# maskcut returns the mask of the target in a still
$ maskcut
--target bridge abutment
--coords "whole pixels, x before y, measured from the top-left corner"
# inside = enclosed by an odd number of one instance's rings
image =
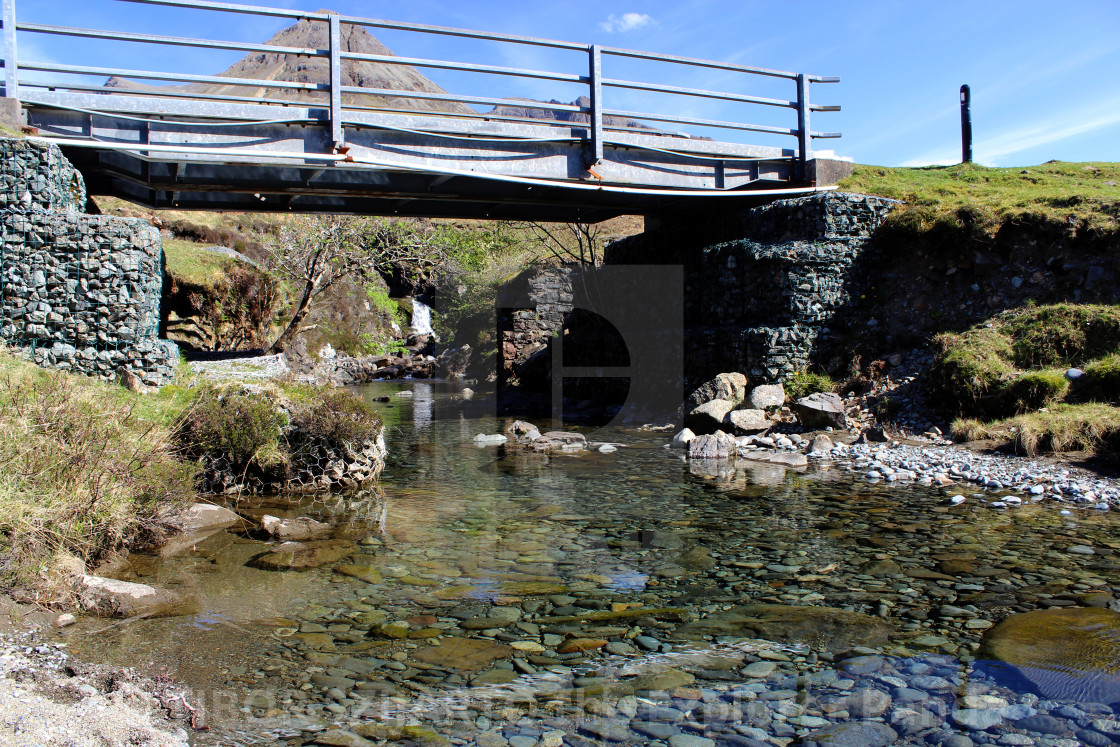
[[[173,377],[179,350],[172,342],[158,339],[163,274],[161,241],[158,230],[142,220],[84,214],[86,195],[84,180],[55,146],[14,139],[0,139],[0,342],[28,351],[38,365],[111,379],[121,366],[135,373],[148,385],[162,385]]]
[[[779,382],[806,368],[827,350],[833,331],[829,326],[842,322],[846,310],[858,307],[874,274],[873,234],[897,202],[885,198],[837,192],[827,192],[744,210],[709,211],[680,216],[646,232],[615,242],[606,249],[606,267],[672,265],[683,269],[683,383],[686,391],[722,372],[742,372],[755,384]],[[554,337],[570,333],[571,305],[564,306],[561,299],[571,299],[571,284],[580,281],[579,271],[545,270],[524,280],[533,291],[528,296],[544,305],[505,312],[506,325],[500,328],[500,369],[510,381],[512,372],[524,369],[527,355],[549,348]],[[660,301],[638,289],[630,303],[648,306]],[[662,331],[650,328],[649,334],[657,337]],[[530,369],[548,371],[548,365]]]

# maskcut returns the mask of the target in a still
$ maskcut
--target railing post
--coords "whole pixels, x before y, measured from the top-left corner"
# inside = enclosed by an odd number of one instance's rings
[[[341,50],[341,29],[340,16],[332,13],[329,17],[329,84],[331,140],[336,151],[345,145],[345,139],[342,115],[342,106],[341,75],[342,71]]]
[[[809,100],[809,84],[806,74],[802,73],[797,76],[798,128],[799,161],[802,168],[802,178],[807,178],[807,164],[811,157],[810,107]]]
[[[18,59],[16,45],[16,33],[15,0],[2,0],[2,15],[4,46],[5,86],[4,97],[18,100],[19,96],[18,77]]]
[[[603,130],[602,81],[602,61],[601,46],[592,44],[589,48],[589,66],[590,108],[589,139],[585,156],[585,166],[589,169],[600,163],[604,157]]]

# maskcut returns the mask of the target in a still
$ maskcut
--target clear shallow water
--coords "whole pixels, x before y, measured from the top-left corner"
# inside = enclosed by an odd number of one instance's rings
[[[506,422],[469,414],[484,408],[454,398],[455,387],[435,382],[367,386],[367,397],[413,391],[383,406],[391,454],[379,490],[346,496],[280,496],[241,502],[250,516],[308,516],[333,524],[335,537],[354,543],[348,576],[331,564],[303,573],[276,573],[244,565],[270,545],[253,536],[221,531],[163,558],[134,556],[123,576],[199,597],[199,615],[113,625],[87,619],[68,638],[85,657],[166,672],[191,684],[216,729],[198,743],[291,741],[299,745],[336,723],[376,740],[403,734],[377,731],[386,724],[424,724],[452,739],[495,745],[628,741],[661,744],[673,736],[696,736],[730,744],[775,744],[837,724],[880,724],[852,744],[926,743],[960,733],[980,741],[1038,734],[1016,723],[1041,714],[1063,722],[1062,740],[1112,711],[1067,718],[1044,704],[1025,686],[1003,690],[967,664],[988,624],[1014,612],[1099,602],[1120,587],[1120,540],[1113,515],[1088,512],[1063,517],[1052,504],[993,510],[977,501],[949,508],[943,491],[870,485],[826,468],[800,473],[769,465],[716,469],[691,467],[664,446],[671,434],[597,430],[590,438],[627,444],[616,453],[545,456],[508,447],[477,447],[475,434],[501,432]],[[746,603],[842,608],[886,621],[895,637],[860,666],[830,662],[860,642],[860,622],[840,627],[853,635],[815,631],[801,643],[749,640],[719,615]],[[952,714],[964,704],[997,714],[999,722],[979,731],[956,723]],[[687,620],[718,622],[707,640],[680,641],[677,629]],[[1093,556],[1069,551],[1090,545]]]

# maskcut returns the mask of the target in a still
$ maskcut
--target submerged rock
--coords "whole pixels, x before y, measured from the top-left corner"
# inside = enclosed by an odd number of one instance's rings
[[[858,646],[876,647],[887,644],[894,629],[890,624],[879,618],[837,608],[765,604],[742,606],[718,613],[680,627],[675,631],[675,637],[688,640],[697,640],[709,636],[729,636],[761,639],[785,643],[805,643],[817,648],[830,651],[842,651]]]
[[[305,571],[340,560],[354,552],[354,544],[348,541],[329,541],[306,542],[285,542],[270,551],[250,559],[246,565],[263,570],[284,571]]]
[[[234,526],[242,522],[241,517],[232,510],[218,505],[202,503],[195,503],[184,510],[180,515],[173,518],[168,523],[184,533],[198,532],[211,529],[220,529]]]
[[[806,747],[885,747],[894,743],[898,738],[898,734],[888,725],[876,722],[863,721],[861,722],[848,722],[827,726],[808,733],[800,741]]]
[[[293,519],[285,520],[266,514],[261,521],[262,528],[277,539],[298,541],[320,539],[324,539],[330,536],[332,528],[329,524],[316,521],[308,517],[298,517]]]
[[[508,646],[494,642],[468,638],[452,638],[444,641],[439,646],[430,646],[416,650],[412,658],[438,667],[471,673],[480,671],[498,660],[510,657],[514,650]]]
[[[147,585],[88,575],[82,575],[75,578],[75,589],[82,608],[99,615],[127,618],[139,615],[148,617],[190,614],[197,610],[197,601],[186,599],[173,592]]]
[[[1102,608],[1065,608],[1043,610],[1012,615],[986,632],[977,655],[992,674],[1017,686],[1027,688],[1048,699],[1113,704],[1120,703],[1120,613]]]

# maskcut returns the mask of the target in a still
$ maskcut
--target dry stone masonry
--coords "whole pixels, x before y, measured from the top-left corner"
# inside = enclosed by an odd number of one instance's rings
[[[83,179],[55,146],[15,139],[0,139],[0,342],[28,351],[38,365],[109,378],[122,366],[140,377],[146,384],[159,386],[172,379],[179,349],[172,342],[158,339],[163,269],[159,232],[143,220],[87,215],[82,212],[87,198]]]
[[[689,389],[723,371],[744,371],[754,384],[785,381],[794,372],[805,369],[828,322],[850,302],[863,281],[860,264],[871,244],[871,236],[897,202],[883,198],[847,193],[832,192],[779,201],[752,210],[720,225],[710,224],[686,236],[680,229],[651,232],[622,240],[608,247],[607,260],[610,264],[682,264],[685,268],[685,386]]]

